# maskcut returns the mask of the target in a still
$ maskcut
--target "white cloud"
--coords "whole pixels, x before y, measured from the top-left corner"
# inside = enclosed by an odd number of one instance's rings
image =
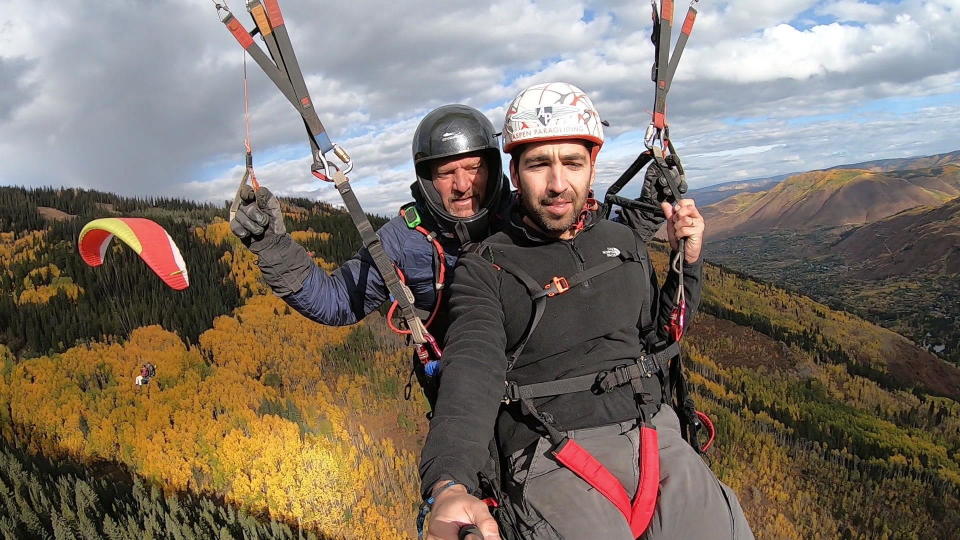
[[[829,2],[822,5],[817,8],[817,12],[823,14],[831,16],[842,22],[848,21],[865,23],[881,21],[886,14],[886,10],[885,6],[851,0],[840,0],[835,2]]]
[[[692,186],[869,159],[956,149],[960,78],[960,4],[955,0],[910,0],[877,4],[844,0],[735,0],[701,2],[696,26],[671,91],[669,112],[674,140],[685,159]],[[156,3],[9,0],[0,15],[0,173],[0,184],[79,185],[128,194],[165,194],[220,201],[231,198],[241,173],[243,128],[240,49],[218,21],[210,3],[181,0]],[[317,109],[332,138],[349,150],[358,164],[352,179],[367,209],[390,214],[410,196],[410,141],[419,117],[434,107],[455,101],[480,107],[498,124],[505,104],[523,85],[565,79],[586,89],[608,121],[611,141],[601,158],[600,182],[609,182],[643,148],[637,134],[648,123],[653,97],[649,11],[631,0],[496,0],[482,5],[469,0],[403,2],[402,6],[367,0],[327,3],[321,8],[303,0],[282,0],[286,20]],[[336,201],[336,190],[312,180],[301,120],[254,63],[248,61],[251,129],[258,176],[276,192]],[[676,20],[680,22],[686,5],[677,4]],[[245,21],[240,0],[232,6]]]

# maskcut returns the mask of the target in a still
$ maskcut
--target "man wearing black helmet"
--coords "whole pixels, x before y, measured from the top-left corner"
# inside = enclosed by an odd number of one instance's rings
[[[447,105],[434,110],[421,120],[414,137],[412,154],[418,180],[412,192],[418,208],[424,208],[445,233],[453,236],[462,244],[479,241],[490,234],[492,221],[496,221],[496,213],[504,211],[509,201],[509,183],[502,173],[501,160],[496,131],[485,115],[475,109],[462,105]]]
[[[433,312],[439,295],[438,276],[442,270],[453,270],[463,245],[483,239],[495,229],[500,215],[510,201],[509,182],[503,177],[497,135],[491,123],[480,111],[464,105],[445,105],[427,114],[417,128],[412,147],[417,180],[411,187],[414,202],[404,206],[401,213],[377,231],[387,257],[403,275],[414,297],[414,307],[427,312]],[[247,187],[241,195],[243,203],[230,223],[231,229],[258,258],[258,263],[265,280],[275,293],[304,316],[322,324],[339,326],[356,323],[390,297],[389,292],[368,251],[364,247],[330,275],[319,268],[306,251],[287,234],[278,200],[265,187],[255,191]],[[435,324],[428,330],[441,342],[445,324]],[[425,382],[421,363],[414,362],[420,382]],[[428,399],[433,403],[433,395],[425,384]]]

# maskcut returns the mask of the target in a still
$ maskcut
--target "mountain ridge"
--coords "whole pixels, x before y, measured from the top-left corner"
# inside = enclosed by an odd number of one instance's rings
[[[937,206],[960,194],[960,164],[951,163],[946,165],[926,168],[881,172],[862,169],[834,169],[802,173],[791,176],[765,192],[737,195],[704,208],[703,214],[710,224],[711,237],[724,238],[771,229],[811,230],[818,228],[858,226],[876,221],[919,206]]]
[[[960,196],[941,205],[933,207],[927,206],[912,208],[847,232],[832,248],[850,264],[858,264],[861,279],[879,279],[911,272],[920,267],[951,275],[960,274]]]

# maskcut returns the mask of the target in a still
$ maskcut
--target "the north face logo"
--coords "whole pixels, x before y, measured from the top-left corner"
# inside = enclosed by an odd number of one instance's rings
[[[608,257],[617,257],[622,253],[619,249],[615,247],[608,247],[602,251],[602,254]]]

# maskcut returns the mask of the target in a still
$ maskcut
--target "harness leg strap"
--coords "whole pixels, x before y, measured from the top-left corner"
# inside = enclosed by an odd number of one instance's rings
[[[574,440],[565,438],[551,451],[558,461],[600,493],[617,507],[629,525],[634,538],[639,538],[648,527],[653,517],[659,488],[659,452],[658,435],[655,428],[640,424],[640,446],[639,457],[640,475],[637,491],[632,502],[628,498],[626,491],[618,479],[602,464]]]
[[[594,488],[618,508],[628,522],[631,515],[631,505],[625,489],[617,478],[601,463],[574,440],[565,438],[552,452],[558,461]]]
[[[633,535],[638,538],[649,526],[653,516],[658,495],[660,474],[659,467],[659,451],[658,434],[656,430],[645,425],[640,425],[640,476],[638,488],[632,506],[632,513],[629,522]]]

